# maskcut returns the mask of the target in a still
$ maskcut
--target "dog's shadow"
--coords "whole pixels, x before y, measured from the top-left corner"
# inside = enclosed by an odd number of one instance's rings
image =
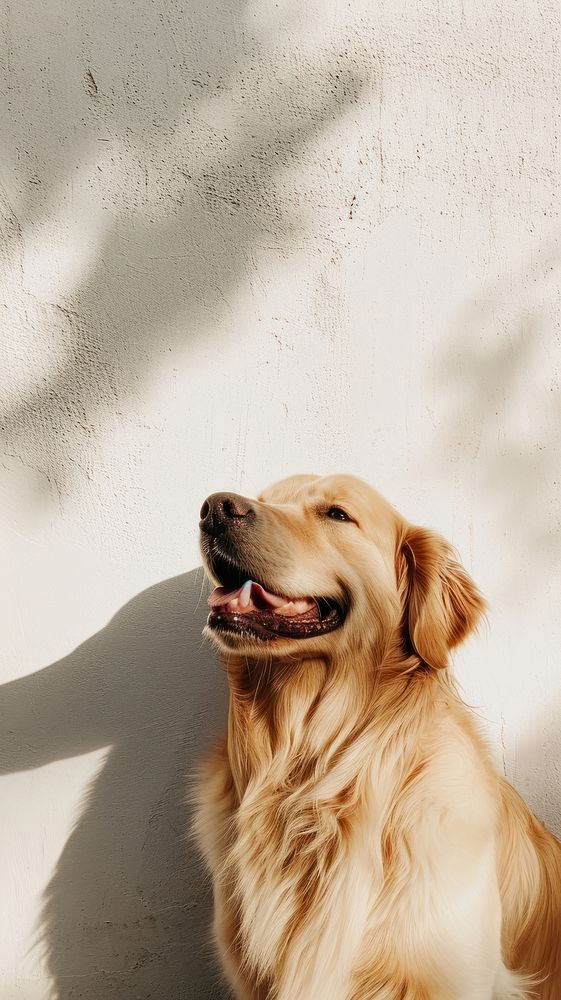
[[[226,683],[209,650],[200,643],[205,614],[200,570],[153,585],[125,605],[106,627],[61,660],[36,673],[4,685],[0,693],[0,760],[3,772],[26,769],[107,747],[104,763],[91,783],[77,823],[63,850],[45,894],[40,935],[57,1000],[100,1000],[111,997],[135,1000],[198,1000],[223,996],[209,941],[210,891],[188,833],[188,777],[204,747],[221,728],[225,716]]]

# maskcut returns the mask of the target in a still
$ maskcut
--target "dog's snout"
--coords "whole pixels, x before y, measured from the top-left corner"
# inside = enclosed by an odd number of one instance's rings
[[[235,525],[244,524],[255,516],[255,510],[252,504],[248,499],[233,493],[217,493],[208,497],[204,502],[201,509],[199,526],[201,530],[212,536],[220,535]]]

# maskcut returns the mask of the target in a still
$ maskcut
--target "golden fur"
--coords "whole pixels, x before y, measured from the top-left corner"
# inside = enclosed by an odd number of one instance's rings
[[[256,500],[250,540],[254,578],[273,581],[278,594],[332,596],[347,604],[346,620],[336,631],[310,639],[283,638],[270,643],[238,637],[218,639],[230,685],[228,736],[204,765],[198,786],[197,836],[214,882],[215,935],[225,974],[237,1000],[523,1000],[561,1000],[561,845],[535,818],[509,784],[495,772],[486,747],[447,669],[449,651],[475,627],[485,606],[477,589],[444,540],[430,531],[410,525],[380,495],[353,477],[307,477],[285,479]],[[354,519],[342,524],[324,516],[332,503],[342,506]]]

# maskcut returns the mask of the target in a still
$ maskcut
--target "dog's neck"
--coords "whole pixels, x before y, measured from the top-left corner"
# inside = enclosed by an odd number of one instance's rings
[[[228,752],[234,781],[240,800],[249,786],[297,788],[315,782],[327,784],[334,795],[356,780],[364,769],[370,766],[373,753],[380,753],[384,746],[399,741],[401,754],[415,753],[418,728],[424,723],[434,699],[434,685],[440,688],[443,698],[456,695],[447,671],[424,671],[417,658],[393,655],[379,666],[366,663],[309,659],[300,663],[230,657],[227,663],[230,697]],[[402,709],[406,700],[409,709],[405,716]]]

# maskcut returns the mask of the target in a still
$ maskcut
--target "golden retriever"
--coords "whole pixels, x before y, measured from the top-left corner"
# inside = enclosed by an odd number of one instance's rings
[[[446,542],[431,531],[408,523],[382,496],[354,477],[297,476],[278,483],[255,500],[221,492],[206,499],[201,512],[201,543],[206,569],[215,586],[206,632],[220,648],[227,672],[231,698],[227,736],[203,767],[198,784],[196,834],[214,882],[215,936],[226,977],[237,1000],[500,1000],[530,998],[561,1000],[561,844],[546,830],[494,768],[487,748],[447,669],[450,650],[474,629],[484,609],[484,600]]]

